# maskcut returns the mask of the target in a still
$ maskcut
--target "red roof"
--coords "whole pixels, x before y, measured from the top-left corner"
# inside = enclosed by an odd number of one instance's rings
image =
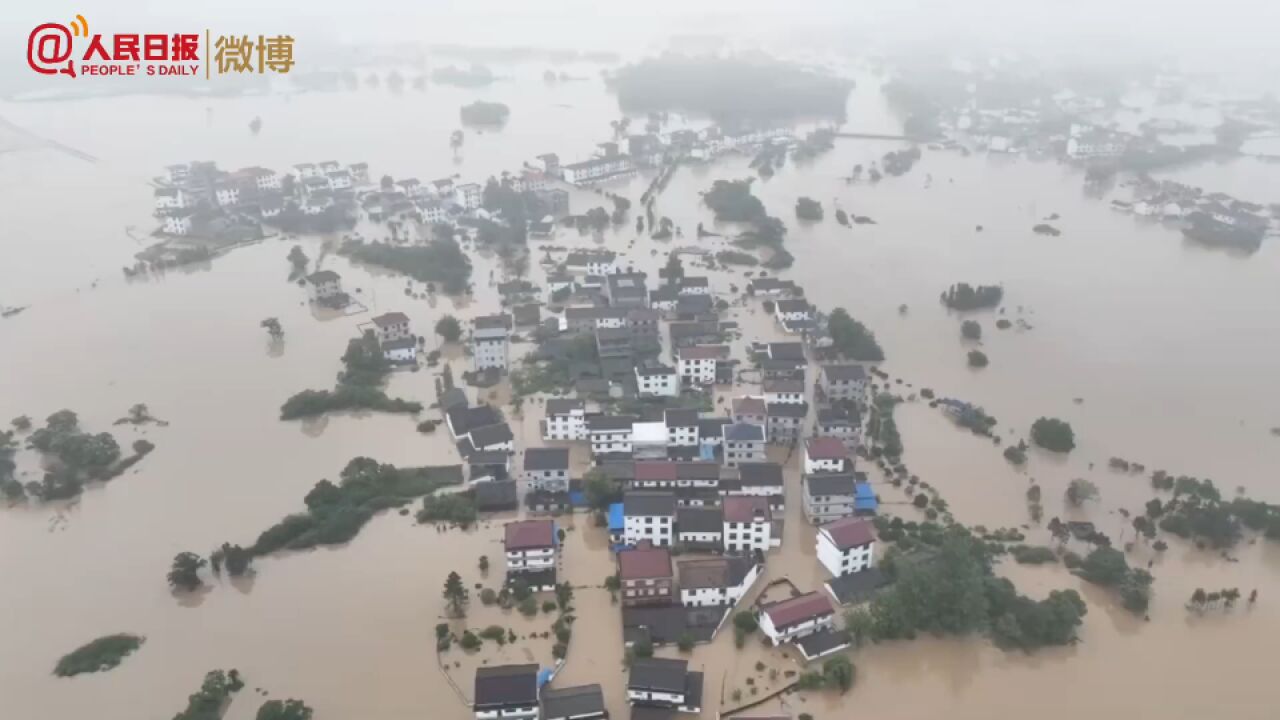
[[[619,574],[621,580],[632,580],[662,578],[669,578],[673,576],[670,553],[666,548],[644,547],[625,549],[618,552]]]
[[[726,496],[722,501],[724,520],[728,522],[741,523],[750,523],[755,521],[758,514],[765,522],[770,519],[769,505],[767,498],[758,496]]]
[[[808,457],[812,459],[840,459],[847,458],[849,453],[845,445],[840,439],[830,437],[810,438],[806,444],[806,452]]]
[[[837,548],[841,550],[867,545],[875,541],[875,537],[871,523],[865,520],[857,518],[843,518],[822,526],[821,530],[827,533]]]
[[[674,462],[662,461],[639,461],[634,464],[635,481],[677,481],[677,466]]]
[[[532,549],[542,549],[554,546],[555,529],[553,520],[529,520],[506,523],[505,527],[504,546],[507,551],[518,551]]]
[[[806,594],[766,606],[762,610],[770,619],[776,629],[781,630],[801,623],[835,613],[833,607],[826,595],[816,592],[811,592]]]

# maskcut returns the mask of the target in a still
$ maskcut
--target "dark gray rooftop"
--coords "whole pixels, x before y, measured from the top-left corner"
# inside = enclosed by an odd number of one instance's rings
[[[569,466],[569,450],[565,448],[530,448],[525,451],[524,460],[524,471],[567,470]]]
[[[633,517],[640,516],[675,516],[677,503],[673,493],[665,492],[637,492],[627,492],[623,499],[624,515]]]

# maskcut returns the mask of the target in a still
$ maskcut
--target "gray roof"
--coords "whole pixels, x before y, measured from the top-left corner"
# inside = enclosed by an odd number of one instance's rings
[[[777,393],[782,392],[803,393],[805,390],[805,384],[802,380],[778,379],[770,379],[763,382],[763,391],[766,393]]]
[[[516,482],[512,479],[503,481],[495,481],[481,482],[474,485],[474,491],[478,511],[494,511],[514,509],[518,506],[518,498]]]
[[[826,583],[829,593],[842,605],[857,603],[869,599],[879,589],[888,584],[888,580],[879,569],[873,567],[865,570],[833,578]]]
[[[464,435],[477,428],[495,424],[502,422],[502,416],[496,409],[488,405],[482,405],[470,408],[460,406],[449,409],[447,415],[452,428],[456,435]]]
[[[777,310],[781,313],[808,312],[809,308],[807,301],[799,299],[781,300],[776,303]]]
[[[629,492],[624,495],[624,516],[674,516],[676,511],[676,504],[675,494],[668,492]]]
[[[636,371],[638,375],[648,377],[675,375],[675,369],[661,364],[642,367],[637,367]]]
[[[656,658],[638,658],[632,661],[628,684],[628,688],[634,688],[684,694],[686,692],[687,660]]]
[[[711,508],[689,507],[676,510],[676,520],[677,532],[695,532],[699,533],[722,532],[723,528],[723,515],[720,508]]]
[[[712,417],[708,418],[699,418],[698,423],[699,435],[702,437],[721,436],[724,427],[732,424],[732,420],[724,417]]]
[[[737,442],[764,441],[764,430],[761,426],[747,423],[738,423],[725,426],[723,431],[725,439]]]
[[[585,401],[580,399],[556,398],[546,400],[546,413],[548,416],[569,414],[573,410],[585,410]]]
[[[853,496],[855,492],[853,475],[844,473],[831,473],[827,474],[812,474],[805,477],[805,484],[806,492],[811,496]]]
[[[621,416],[602,415],[588,418],[586,423],[589,431],[611,431],[630,430],[636,419],[634,416]]]
[[[803,344],[798,342],[778,342],[767,345],[768,358],[775,360],[783,359],[788,360],[799,360],[803,361],[805,357]]]
[[[476,709],[509,705],[536,705],[538,697],[537,684],[538,664],[525,664],[523,665],[508,665],[477,668],[474,689],[474,702]]]
[[[693,409],[668,408],[664,412],[664,421],[668,427],[692,427],[698,424],[699,414],[697,410]]]
[[[861,365],[845,364],[840,365],[822,365],[822,373],[830,380],[835,381],[856,381],[866,379],[866,371]]]
[[[504,422],[496,424],[484,426],[471,431],[470,435],[472,443],[476,448],[483,448],[493,445],[513,441],[513,435],[509,426]]]
[[[469,401],[464,390],[458,387],[453,387],[442,393],[439,399],[439,404],[441,408],[447,411],[459,406],[466,407]]]
[[[719,480],[721,467],[718,463],[705,461],[686,461],[676,463],[677,480]]]
[[[524,470],[529,471],[558,470],[567,470],[569,466],[569,450],[565,448],[530,448],[525,451],[524,458]]]
[[[597,684],[561,688],[544,688],[541,693],[542,711],[543,718],[565,718],[604,713],[605,708],[601,686]]]
[[[808,403],[771,403],[767,405],[767,416],[772,417],[805,418],[808,413]]]
[[[783,475],[781,466],[776,463],[767,462],[759,463],[743,463],[738,466],[739,479],[743,486],[783,486]]]

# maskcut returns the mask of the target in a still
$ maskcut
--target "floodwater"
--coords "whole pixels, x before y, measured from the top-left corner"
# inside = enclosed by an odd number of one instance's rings
[[[476,558],[500,559],[501,516],[467,532],[438,533],[392,512],[376,518],[347,546],[261,559],[251,580],[214,582],[202,595],[174,598],[163,579],[173,554],[253,541],[260,530],[300,507],[306,490],[359,454],[402,465],[455,463],[444,429],[422,436],[409,416],[337,414],[315,422],[280,422],[277,408],[297,389],[331,386],[342,350],[367,316],[317,316],[287,277],[289,240],[271,239],[197,266],[127,282],[120,273],[152,227],[149,179],[171,162],[210,158],[225,167],[364,160],[376,175],[483,178],[553,150],[570,162],[608,138],[618,111],[590,65],[582,82],[543,85],[540,67],[515,66],[505,81],[485,90],[386,90],[213,99],[127,97],[62,103],[0,104],[0,117],[99,158],[95,165],[46,149],[1,153],[0,303],[31,308],[0,323],[0,416],[44,416],[68,406],[91,431],[111,429],[124,444],[143,433],[158,446],[135,470],[67,505],[0,509],[0,615],[9,618],[0,655],[0,714],[12,718],[172,717],[209,669],[237,667],[249,682],[227,718],[250,719],[260,703],[251,689],[307,700],[319,720],[469,717],[448,677],[469,697],[471,658],[447,677],[436,662],[433,629],[444,613],[441,584],[452,569],[471,583],[497,583],[500,562],[482,578]],[[1031,477],[1044,487],[1046,517],[1064,514],[1061,495],[1071,477],[1091,477],[1102,497],[1079,512],[1117,539],[1125,522],[1116,509],[1136,509],[1152,495],[1146,480],[1104,469],[1111,455],[1215,480],[1220,487],[1276,502],[1280,386],[1273,379],[1280,347],[1280,287],[1274,241],[1248,258],[1196,247],[1169,228],[1134,221],[1084,193],[1079,172],[1054,163],[931,152],[909,174],[873,185],[844,183],[854,163],[869,164],[896,144],[847,140],[811,164],[787,167],[756,186],[768,209],[788,223],[793,277],[823,309],[842,305],[876,332],[904,396],[924,388],[984,405],[1008,445],[1042,415],[1064,417],[1076,427],[1078,448],[1065,459],[1035,452],[1025,471],[1010,469],[994,444],[959,430],[921,401],[898,410],[910,470],[939,489],[963,523],[996,527],[1028,523],[1023,493]],[[829,718],[857,711],[884,718],[1119,715],[1274,717],[1267,662],[1280,621],[1280,546],[1242,545],[1233,564],[1176,542],[1152,567],[1157,579],[1150,623],[1130,616],[1109,597],[1056,568],[1001,568],[1028,594],[1078,587],[1090,604],[1079,646],[1026,656],[1002,653],[980,639],[920,640],[859,650],[857,687],[849,697],[788,697],[772,705]],[[578,618],[567,664],[556,683],[602,682],[611,712],[625,718],[620,622],[600,583],[612,568],[602,531],[581,516],[573,520],[561,566],[577,589]],[[696,245],[694,226],[716,227],[696,196],[716,179],[748,176],[745,157],[677,171],[655,211],[676,221],[685,236],[664,244],[635,238],[633,221],[597,240],[563,231],[547,244],[580,248],[603,242],[653,274],[670,248]],[[422,335],[446,312],[466,318],[498,308],[489,280],[493,258],[477,259],[472,301],[407,299],[405,278],[355,267],[331,253],[324,258],[372,312],[403,310]],[[1004,284],[1006,317],[1024,319],[1031,329],[997,331],[994,313],[980,313],[990,368],[967,369],[958,316],[937,303],[938,293],[955,281]],[[731,707],[759,660],[783,672],[795,663],[752,642],[740,653],[727,632],[689,657],[707,676],[703,717]],[[797,458],[789,462],[784,549],[770,555],[764,583],[785,575],[807,591],[824,579],[800,511]],[[146,635],[147,645],[112,672],[64,680],[49,674],[58,657],[94,637],[123,630]],[[501,132],[469,133],[456,163],[448,145],[458,106],[479,97],[510,104],[512,119]],[[1181,605],[1196,586],[1259,588],[1259,604],[1227,614],[1190,618]],[[883,132],[890,114],[866,85],[851,99],[850,129]],[[746,342],[781,338],[756,302],[733,305]],[[387,391],[432,403],[433,370],[394,375]],[[168,427],[108,428],[136,402],[145,402]],[[525,633],[551,621],[508,618],[474,603],[472,627],[499,622]],[[829,220],[802,226],[790,208],[802,194],[822,201]],[[516,432],[520,447],[536,444],[539,403],[531,402]],[[539,639],[503,651],[548,665],[547,644]],[[878,222],[844,229],[833,221],[836,206]],[[278,316],[287,336],[273,347],[258,321]],[[717,292],[746,282],[740,271],[711,273]],[[1062,237],[1035,236],[1030,227],[1054,213]],[[637,202],[648,177],[609,187]],[[574,211],[605,202],[575,191]],[[326,239],[298,240],[314,260]],[[246,129],[254,115],[264,119],[259,136]],[[535,252],[530,279],[542,280]],[[886,501],[903,496],[882,484]]]

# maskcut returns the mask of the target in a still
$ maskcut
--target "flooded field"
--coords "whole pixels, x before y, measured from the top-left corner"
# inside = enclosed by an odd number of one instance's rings
[[[515,67],[510,80],[481,91],[441,89],[210,99],[119,98],[68,103],[0,104],[0,117],[99,158],[94,165],[49,148],[1,153],[0,304],[30,308],[0,322],[0,420],[73,408],[89,431],[112,430],[123,444],[145,434],[158,448],[132,471],[70,504],[0,508],[0,614],[10,619],[0,654],[0,716],[18,718],[171,718],[209,669],[237,667],[249,683],[226,717],[247,720],[257,709],[252,689],[307,700],[320,720],[470,717],[450,678],[469,696],[471,668],[500,657],[549,665],[549,640],[538,638],[470,657],[455,648],[442,659],[462,665],[441,673],[433,630],[445,613],[441,584],[456,569],[473,592],[471,627],[502,623],[523,637],[553,621],[479,606],[474,585],[499,581],[502,515],[471,530],[440,533],[394,512],[379,515],[347,546],[259,559],[252,579],[218,582],[194,597],[174,598],[162,577],[175,552],[205,553],[225,541],[247,544],[357,455],[405,466],[458,462],[446,430],[420,435],[411,416],[337,413],[312,422],[281,422],[280,404],[297,390],[332,386],[346,342],[369,317],[319,315],[287,277],[290,240],[272,238],[199,265],[127,282],[120,273],[152,229],[150,179],[169,163],[196,159],[280,169],[318,160],[367,161],[375,175],[482,179],[552,151],[569,160],[586,156],[620,114],[598,78],[544,87],[540,68]],[[1052,163],[926,151],[914,171],[876,184],[845,184],[844,176],[898,146],[893,142],[841,140],[834,151],[756,184],[768,211],[786,221],[796,266],[787,272],[820,308],[844,307],[878,334],[892,379],[980,404],[997,419],[1000,447],[957,428],[922,401],[904,404],[897,413],[910,470],[938,488],[962,523],[995,527],[1028,523],[1024,492],[1031,477],[1044,487],[1046,518],[1067,513],[1061,494],[1072,477],[1095,480],[1102,498],[1077,512],[1115,538],[1152,491],[1146,478],[1105,469],[1112,455],[1213,480],[1224,490],[1278,502],[1280,387],[1274,377],[1280,350],[1280,247],[1271,239],[1249,258],[1191,246],[1174,230],[1115,213],[1083,192],[1080,172]],[[979,638],[891,643],[857,651],[858,683],[850,695],[787,696],[764,707],[828,718],[862,715],[880,718],[1035,716],[1275,717],[1267,660],[1280,626],[1280,545],[1243,544],[1232,563],[1178,541],[1151,568],[1157,579],[1149,623],[1128,614],[1110,596],[1056,568],[1001,567],[1025,594],[1076,587],[1090,604],[1078,646],[1026,655],[1003,653]],[[619,611],[601,585],[613,568],[604,532],[580,515],[568,519],[562,573],[575,587],[577,616],[567,664],[555,684],[602,683],[613,716],[626,718]],[[637,237],[631,222],[595,238],[564,230],[542,244],[574,248],[604,244],[654,276],[672,247],[727,247],[724,239],[696,240],[695,226],[717,227],[697,195],[717,179],[749,176],[746,157],[680,169],[657,201],[656,215],[672,217],[684,235],[665,243]],[[472,299],[408,299],[405,279],[327,254],[322,266],[339,271],[371,313],[403,310],[423,335],[447,312],[464,319],[499,309],[489,278],[503,279],[497,258],[476,257]],[[799,664],[753,639],[739,652],[727,631],[689,655],[691,668],[706,672],[703,718],[739,704],[732,696]],[[1025,319],[1030,329],[997,331],[994,314],[978,314],[990,368],[968,369],[957,316],[940,305],[938,294],[955,281],[1004,284],[1006,317]],[[788,461],[784,547],[769,554],[759,587],[784,576],[806,591],[825,580],[801,512],[798,457]],[[115,631],[143,634],[147,644],[114,671],[67,680],[49,674],[58,657],[92,638]],[[1025,470],[1014,470],[999,454],[1043,414],[1070,420],[1078,445],[1067,459],[1034,452]],[[460,105],[480,97],[510,104],[512,119],[502,131],[468,134],[456,162],[447,144]],[[1259,590],[1256,606],[1194,618],[1182,608],[1194,587],[1230,587]],[[849,127],[883,132],[890,116],[876,93],[860,88],[851,98]],[[727,316],[743,324],[743,344],[783,337],[757,303],[734,303]],[[387,393],[434,403],[434,369],[393,375]],[[1264,202],[1277,202],[1228,185],[1235,172],[1212,166],[1176,178]],[[170,425],[136,430],[109,426],[139,401]],[[517,448],[537,446],[541,403],[530,402],[516,428]],[[829,219],[807,226],[791,210],[801,195],[822,201]],[[1280,165],[1258,163],[1248,189],[1280,188]],[[874,218],[877,224],[842,228],[830,217],[836,207]],[[715,292],[746,284],[742,271],[709,272]],[[637,202],[649,177],[607,187]],[[286,338],[273,345],[257,323],[278,316]],[[1054,213],[1061,238],[1035,236],[1030,228]],[[589,191],[573,192],[574,212],[606,202]],[[334,237],[297,240],[314,259]],[[467,360],[453,347],[444,349],[458,374]],[[480,554],[496,562],[487,579],[476,568]],[[530,280],[544,280],[535,243]],[[253,116],[264,119],[261,135],[246,129]],[[887,502],[906,497],[881,483]],[[38,470],[23,452],[25,480]]]

